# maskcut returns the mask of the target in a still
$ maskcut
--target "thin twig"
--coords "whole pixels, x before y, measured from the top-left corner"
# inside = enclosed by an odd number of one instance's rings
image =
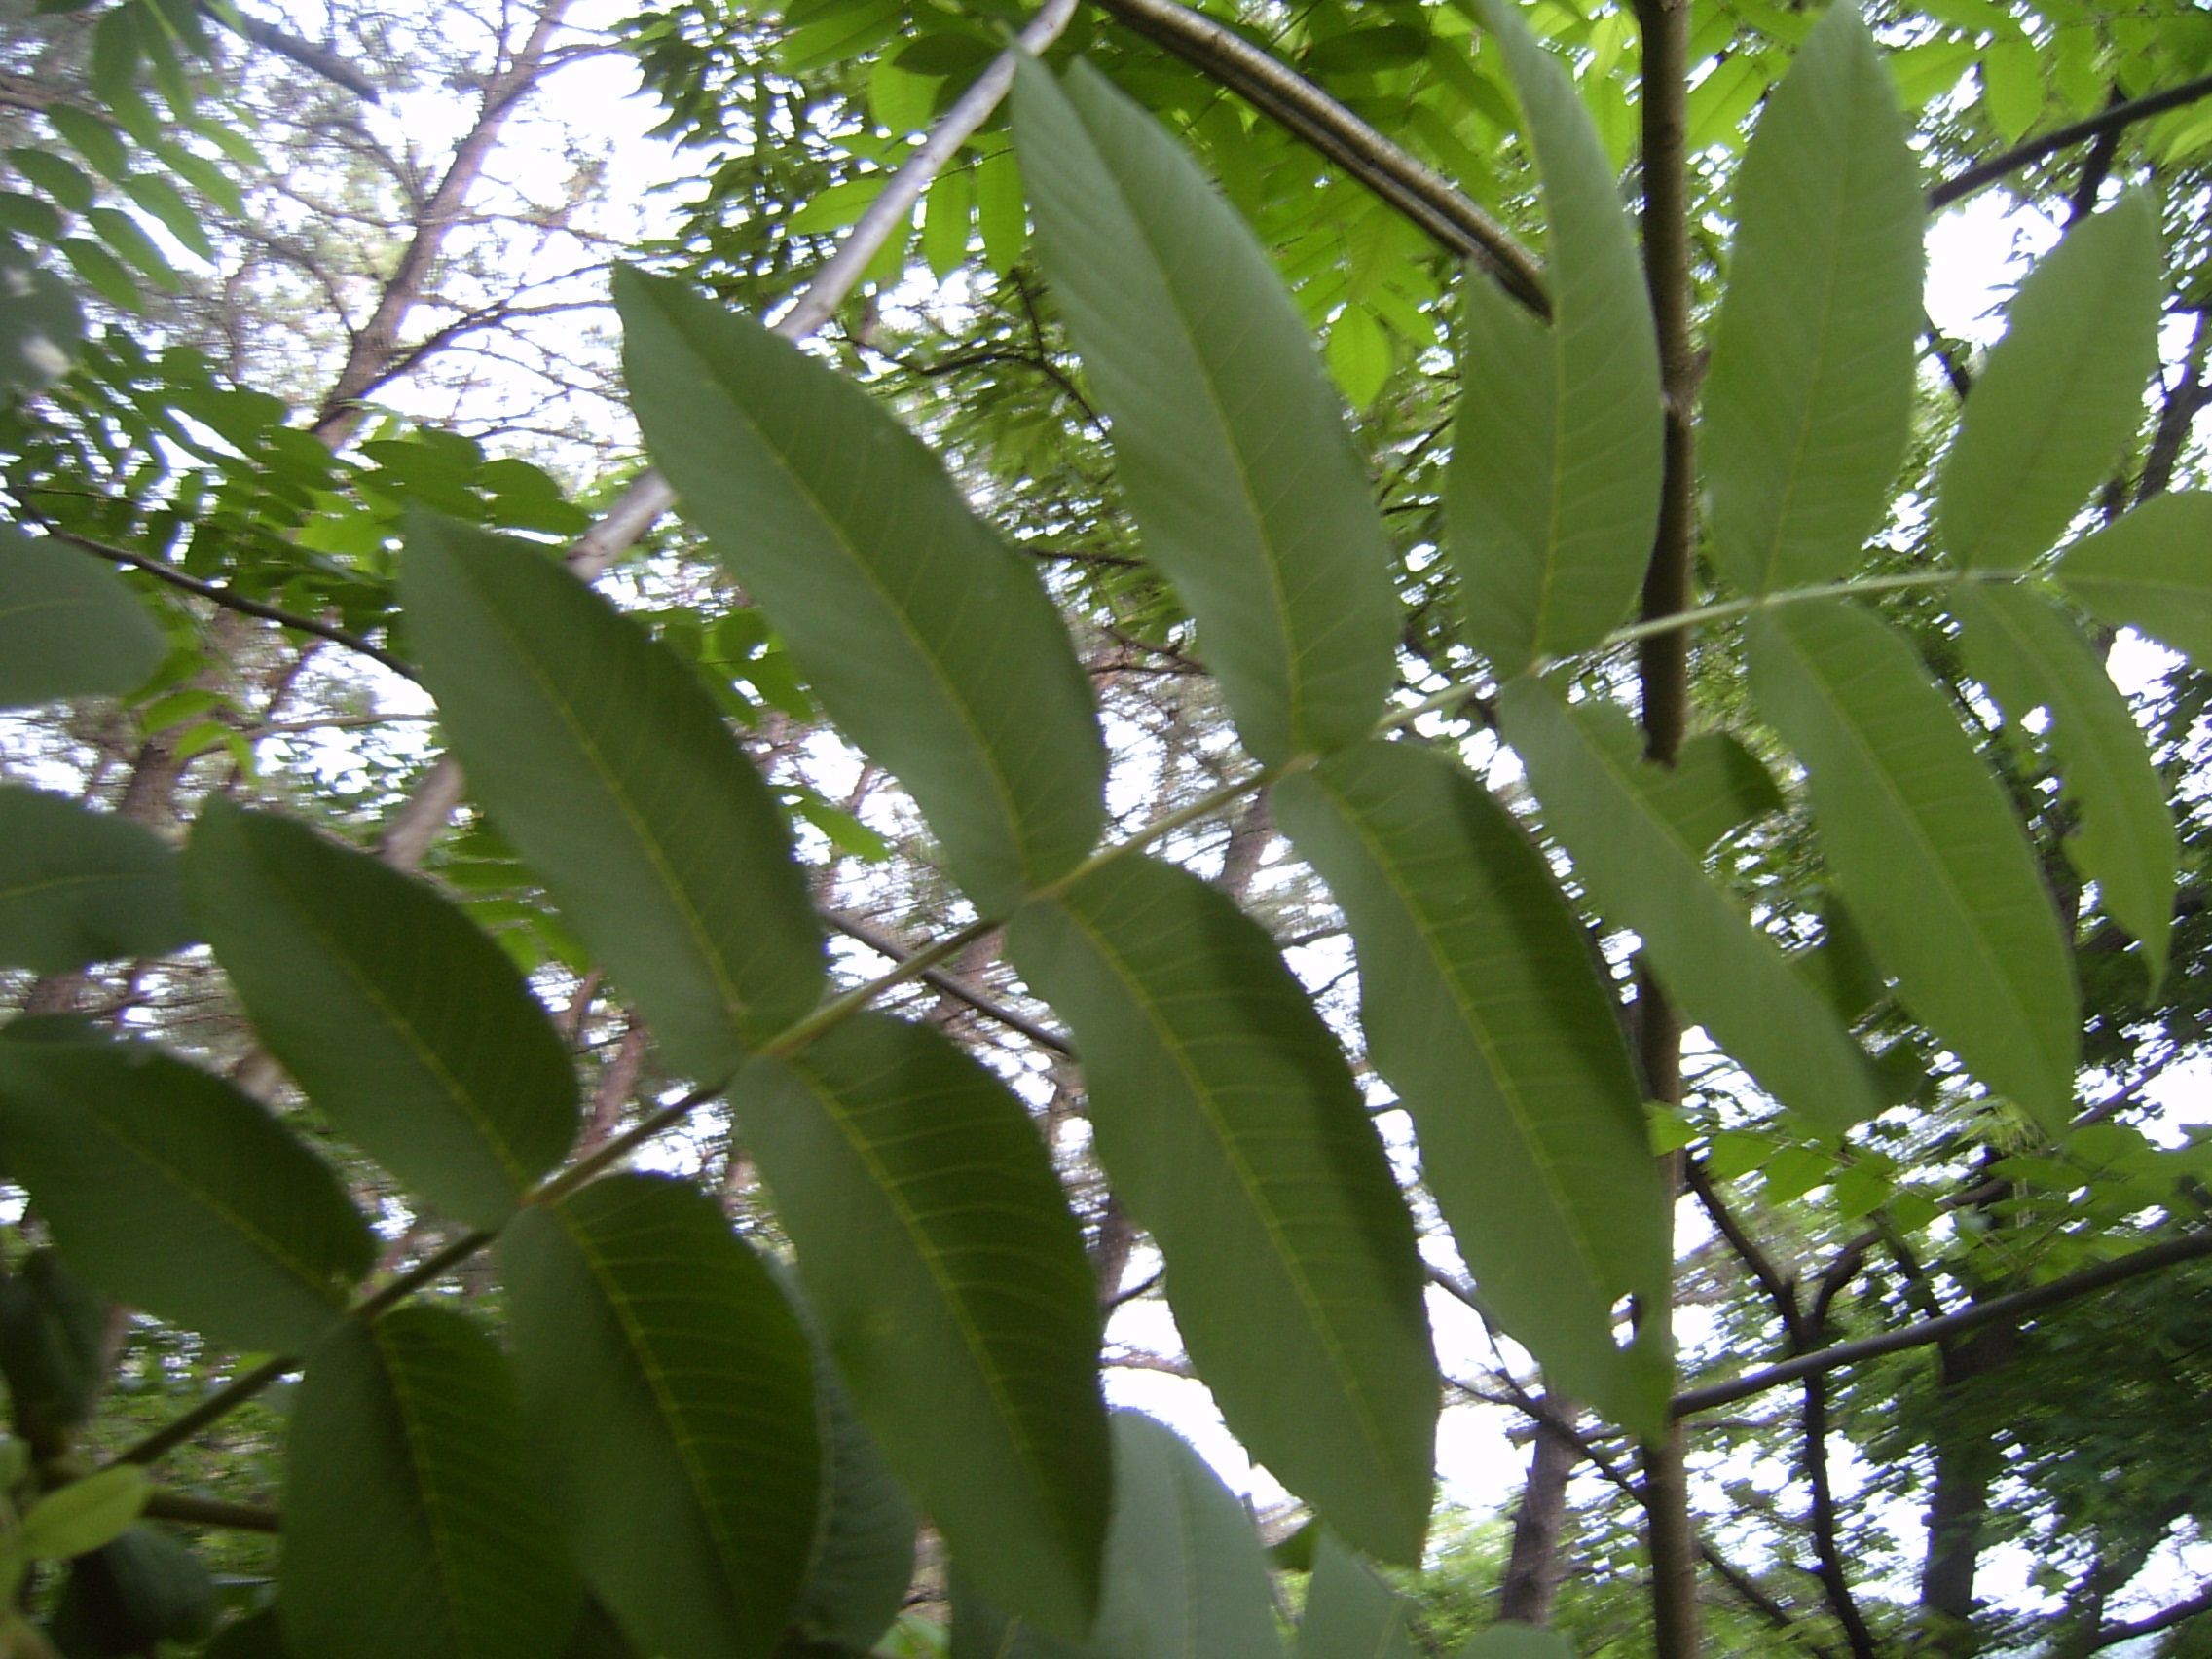
[[[230,588],[195,577],[164,560],[50,526],[47,533],[51,538],[67,543],[95,557],[140,570],[167,584],[230,609],[266,620],[338,644],[366,656],[411,681],[419,678],[413,666],[353,632],[238,594]]]
[[[2212,74],[2116,106],[2022,144],[1969,168],[1928,192],[1928,209],[1936,211],[2007,174],[2063,149],[2212,95]]]

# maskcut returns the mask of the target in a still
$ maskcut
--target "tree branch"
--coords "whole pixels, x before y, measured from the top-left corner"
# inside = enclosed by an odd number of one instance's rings
[[[1991,159],[1968,168],[1928,192],[1928,210],[1936,211],[2016,169],[2069,147],[2212,95],[2212,74],[2158,92],[2114,106],[2098,114],[2025,142]]]
[[[961,977],[943,970],[929,968],[919,974],[924,981],[1046,1048],[1062,1054],[1074,1053],[1068,1038],[1044,1026]],[[916,954],[915,948],[898,938],[894,933],[865,918],[824,906],[819,912],[830,925],[895,963],[905,963]]]
[[[202,1498],[186,1493],[158,1490],[149,1494],[142,1512],[147,1518],[240,1530],[274,1533],[281,1531],[281,1514],[268,1507]]]
[[[2208,1587],[2195,1596],[2140,1620],[2100,1627],[2084,1651],[2094,1652],[2130,1639],[2158,1633],[2212,1610],[2212,1587]]]
[[[370,79],[352,64],[334,52],[311,44],[259,18],[239,14],[237,18],[241,34],[252,44],[282,56],[372,103],[380,101],[380,91]],[[224,11],[202,0],[199,9],[203,15],[229,22]]]
[[[2212,1255],[2212,1231],[2204,1231],[2151,1246],[2043,1285],[1981,1302],[1960,1311],[1861,1341],[1825,1347],[1748,1374],[1733,1381],[1684,1392],[1672,1401],[1672,1413],[1678,1418],[1754,1395],[1780,1384],[1917,1346],[1929,1345],[1992,1322],[2009,1319],[2182,1263]]]
[[[142,571],[164,582],[227,608],[266,620],[335,643],[369,657],[412,682],[418,678],[414,667],[355,633],[237,594],[230,588],[190,575],[167,562],[50,526],[47,533],[54,539],[66,542],[92,555]]]
[[[1550,306],[1535,260],[1507,231],[1439,174],[1382,135],[1327,93],[1224,25],[1171,0],[1102,0],[1103,9],[1119,21],[1237,93],[1396,208],[1450,252],[1480,262],[1507,291],[1540,316],[1549,316]]]

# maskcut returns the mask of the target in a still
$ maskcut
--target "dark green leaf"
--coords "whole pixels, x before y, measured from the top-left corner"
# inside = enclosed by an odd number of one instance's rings
[[[106,244],[151,280],[170,292],[180,291],[183,284],[181,277],[146,232],[129,215],[113,209],[93,207],[88,215],[88,222]]]
[[[120,262],[100,244],[79,237],[64,238],[56,246],[80,278],[117,309],[134,313],[143,313],[145,301],[136,281]]]
[[[1099,1333],[1094,1289],[1075,1223],[1026,1109],[1004,1086],[931,1028],[866,1014],[848,1019],[791,1059],[756,1061],[732,1090],[739,1125],[793,1242],[806,1294],[858,1410],[898,1476],[997,1603],[1071,1635],[1089,1625],[1107,1514],[1110,1458],[1095,1368]]]
[[[47,107],[45,117],[59,134],[70,143],[102,174],[113,181],[128,171],[129,163],[128,147],[114,129],[96,116],[68,104],[56,102]]]
[[[212,261],[216,256],[200,211],[191,205],[168,179],[159,174],[135,174],[121,181],[121,187],[133,202],[158,220],[188,248],[203,259]]]
[[[1808,767],[1824,856],[1875,952],[1897,978],[1903,1002],[1977,1077],[2057,1133],[2071,1113],[2078,1036],[2078,1011],[2071,960],[2043,878],[2014,810],[1906,642],[1880,620],[1840,601],[1816,600],[1770,610],[1753,619],[1750,678],[1758,705]]]
[[[1198,621],[1203,648],[1249,750],[1267,763],[1357,741],[1372,725],[1391,682],[1399,612],[1388,582],[1388,554],[1366,478],[1305,324],[1254,235],[1156,121],[1081,62],[1062,83],[1027,60],[1017,70],[1014,129],[1046,271],[1112,428],[1120,479],[1154,560]]]
[[[2111,525],[2072,545],[2055,571],[2065,588],[2099,619],[2111,625],[2133,627],[2206,665],[2212,665],[2212,493],[2178,492],[2157,496]]]
[[[1450,534],[1467,636],[1503,675],[1517,671],[1535,657],[1575,653],[1596,644],[1630,608],[1649,557],[1659,505],[1662,429],[1656,345],[1641,264],[1607,154],[1570,79],[1509,8],[1484,0],[1482,9],[1518,90],[1541,178],[1549,228],[1546,273],[1555,313],[1547,326],[1485,280],[1463,284],[1464,383],[1447,488]]]
[[[2173,816],[2141,730],[2101,660],[2070,621],[2041,596],[2021,587],[1979,585],[1964,588],[1954,600],[1970,671],[1988,687],[2014,720],[2040,705],[2047,710],[2067,794],[2080,804],[2079,830],[2065,846],[2084,876],[2097,883],[2103,909],[2144,944],[2154,990],[2165,972],[2179,856]]]
[[[1118,1194],[1162,1251],[1178,1332],[1233,1430],[1261,1462],[1342,1531],[1386,1559],[1417,1562],[1431,1501],[1437,1384],[1411,1222],[1341,1050],[1264,932],[1220,892],[1176,867],[1133,856],[1100,867],[1052,900],[1027,905],[1010,927],[1010,948],[1023,976],[1068,1021],[1085,1063],[1095,1144]]]
[[[707,1083],[726,1077],[754,1045],[810,1011],[823,983],[823,945],[802,873],[790,855],[788,828],[770,792],[730,737],[692,670],[540,551],[420,513],[412,516],[400,586],[409,631],[448,733],[476,792],[574,926],[642,1007],[672,1062]]]
[[[0,787],[0,961],[45,974],[62,974],[95,962],[167,954],[192,941],[172,851],[153,832],[116,814],[93,812],[63,796],[14,787]]]
[[[0,1042],[0,1166],[26,1188],[72,1270],[118,1301],[247,1349],[301,1353],[328,1328],[375,1258],[376,1241],[332,1171],[253,1102],[229,1085],[140,1043],[108,1043],[62,1024],[18,1021]]]
[[[1939,477],[1936,523],[1944,548],[1964,566],[2000,569],[2021,568],[2050,548],[2094,488],[2105,479],[2141,420],[2144,385],[2157,364],[2161,283],[2157,216],[2146,196],[2133,192],[2109,210],[2076,225],[2035,268],[2008,308],[2008,328],[1967,398],[1959,433]]]
[[[54,272],[32,264],[12,247],[0,246],[0,392],[43,390],[68,371],[83,335],[83,315],[68,283]],[[6,629],[8,578],[0,576],[0,662],[12,663],[18,644]],[[0,545],[0,571],[14,562],[8,548]],[[0,670],[0,696],[8,695],[9,670]]]
[[[911,791],[967,894],[985,910],[1009,909],[1023,890],[1061,875],[1090,850],[1102,828],[1105,756],[1088,687],[1034,570],[972,514],[936,459],[863,389],[751,320],[667,281],[625,271],[617,278],[629,384],[647,445],[722,559],[767,613],[834,721]]]
[[[1423,30],[1400,24],[1385,24],[1380,26],[1354,29],[1317,41],[1306,55],[1305,66],[1309,74],[1319,76],[1370,73],[1403,67],[1421,58],[1426,51],[1429,37]]]
[[[1477,780],[1441,755],[1401,743],[1370,743],[1276,788],[1275,810],[1298,849],[1326,880],[1351,925],[1361,967],[1362,1018],[1372,1062],[1397,1088],[1419,1130],[1424,1176],[1491,1309],[1559,1385],[1640,1429],[1657,1425],[1666,1396],[1668,1368],[1655,1352],[1623,1352],[1613,1342],[1613,1308],[1625,1295],[1656,1296],[1669,1275],[1668,1215],[1611,986],[1600,977],[1594,949],[1539,851]]]
[[[92,180],[72,164],[49,151],[31,147],[9,149],[7,159],[23,176],[71,212],[82,213],[92,206],[95,198]]]
[[[166,643],[142,607],[118,576],[87,554],[49,539],[28,537],[13,528],[0,526],[0,708],[30,706],[63,698],[130,692],[150,675],[166,654]]]
[[[1736,738],[1720,730],[1694,734],[1682,744],[1675,767],[1651,769],[1639,777],[1640,793],[1690,849],[1702,854],[1727,833],[1749,822],[1783,808],[1785,799],[1762,762]]]
[[[431,888],[289,820],[214,801],[202,811],[183,864],[192,906],[268,1049],[347,1134],[445,1213],[490,1232],[502,1226],[527,1189],[556,1163],[573,1139],[578,1116],[576,1082],[564,1043],[506,954]]]
[[[1680,778],[1640,759],[1641,741],[1624,713],[1606,701],[1567,707],[1554,687],[1520,678],[1503,687],[1498,702],[1506,735],[1527,766],[1548,828],[1566,847],[1595,903],[1613,924],[1635,930],[1680,1010],[1740,1062],[1764,1088],[1825,1132],[1841,1132],[1886,1107],[1864,1056],[1813,987],[1793,971],[1780,948],[1706,875],[1702,846],[1683,835],[1654,796]]]
[[[1922,244],[1926,211],[1906,127],[1878,49],[1853,4],[1829,6],[1768,100],[1736,179],[1729,278],[1705,385],[1699,455],[1708,485],[1714,558],[1727,578],[1750,594],[1830,580],[1852,564],[1880,518],[1908,435],[1918,332],[1922,324]]]
[[[348,1320],[311,1353],[290,1418],[278,1604],[290,1646],[322,1659],[552,1659],[574,1626],[581,1594],[528,1453],[508,1364],[492,1339],[456,1313],[426,1306],[397,1309],[369,1325]]]
[[[1297,1634],[1295,1659],[1418,1659],[1419,1652],[1407,1630],[1411,1603],[1326,1530],[1315,1547],[1311,1578]]]
[[[866,1654],[898,1615],[913,1579],[918,1520],[854,1409],[826,1353],[817,1357],[816,1385],[824,1403],[826,1479],[820,1533],[793,1617],[793,1628],[803,1641]]]
[[[276,1609],[272,1606],[249,1616],[236,1620],[222,1630],[205,1650],[203,1659],[288,1659],[280,1625]]]
[[[187,1546],[166,1531],[143,1525],[129,1527],[103,1548],[74,1560],[52,1624],[55,1645],[70,1659],[115,1659],[152,1652],[161,1641],[196,1643],[209,1636],[217,1614],[217,1590],[211,1574]]]
[[[15,1429],[41,1458],[55,1456],[88,1419],[107,1381],[109,1304],[71,1276],[53,1250],[37,1250],[28,1257],[19,1272],[0,1280],[0,1373],[5,1375]]]
[[[553,1205],[528,1209],[509,1226],[498,1252],[509,1292],[515,1361],[527,1421],[572,1548],[590,1586],[641,1651],[667,1659],[756,1659],[772,1650],[794,1607],[815,1537],[823,1469],[807,1334],[764,1264],[736,1236],[712,1199],[678,1181],[618,1174],[585,1186]]]

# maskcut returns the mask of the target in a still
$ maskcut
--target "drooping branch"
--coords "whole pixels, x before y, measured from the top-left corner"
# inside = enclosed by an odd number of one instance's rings
[[[2010,1319],[2182,1263],[2212,1255],[2212,1230],[2183,1235],[2041,1285],[1977,1303],[1957,1312],[1855,1342],[1825,1347],[1748,1374],[1733,1381],[1684,1392],[1672,1401],[1673,1415],[1681,1417],[1737,1401],[1799,1379],[1944,1340],[1995,1321]]]
[[[232,22],[248,41],[263,50],[270,51],[352,92],[368,102],[380,102],[380,90],[359,68],[335,52],[312,44],[261,18],[200,1],[200,13],[220,21]]]
[[[1388,203],[1449,251],[1484,264],[1512,295],[1541,316],[1550,313],[1536,260],[1507,231],[1441,175],[1386,138],[1336,99],[1227,27],[1172,0],[1100,0],[1108,15],[1241,96]]]
[[[1934,212],[2010,173],[2064,149],[2211,96],[2212,76],[2204,76],[2157,93],[2114,105],[2096,115],[2030,140],[1965,170],[1932,189],[1928,196],[1928,208]]]

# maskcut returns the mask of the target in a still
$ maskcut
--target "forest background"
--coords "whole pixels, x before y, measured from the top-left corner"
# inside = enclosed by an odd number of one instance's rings
[[[606,291],[617,260],[675,275],[757,316],[804,289],[907,152],[1027,19],[1014,7],[810,0],[781,16],[689,3],[619,18],[557,4],[251,11],[132,0],[6,12],[0,92],[14,177],[0,205],[11,270],[34,272],[0,321],[18,395],[0,432],[12,516],[121,570],[165,627],[165,661],[132,690],[10,717],[6,774],[176,837],[210,796],[272,804],[437,881],[529,974],[587,1079],[586,1148],[607,1144],[689,1091],[645,1024],[439,760],[391,592],[399,523],[416,506],[561,548],[579,536],[602,589],[692,663],[793,815],[843,977],[876,975],[971,919],[909,798],[832,729],[776,633],[646,486]],[[1814,1408],[1789,1390],[1697,1419],[1686,1458],[1714,1649],[1871,1654],[1905,1645],[2192,1652],[2212,1627],[2204,1392],[2212,1278],[2179,1264],[1840,1369]],[[2204,1009],[2212,944],[2199,883],[2203,682],[2178,656],[2109,629],[2099,639],[2180,808],[2183,859],[2170,971],[2153,991],[2116,924],[2087,909],[2074,943],[2088,1005],[2082,1104],[2110,1133],[2054,1149],[1970,1089],[1876,981],[1838,992],[1899,1065],[1906,1105],[1845,1137],[1814,1136],[1694,1039],[1684,1097],[1655,1118],[1657,1144],[1686,1152],[1675,1297],[1689,1386],[1760,1356],[1920,1326],[2189,1234],[2203,1205]],[[1540,236],[1536,186],[1508,82],[1474,49],[1472,8],[1334,1],[1216,16],[1134,0],[1076,18],[1058,53],[1083,50],[1183,137],[1268,248],[1320,346],[1382,498],[1403,601],[1402,690],[1416,700],[1469,677],[1440,543],[1459,286],[1490,221]],[[991,522],[1047,573],[1106,713],[1116,823],[1134,827],[1204,802],[1236,773],[1228,717],[1184,610],[1148,562],[1117,484],[1089,382],[1038,269],[1012,143],[999,115],[967,139],[826,319],[815,349],[937,446]],[[2015,161],[1933,223],[1935,293],[1902,503],[1878,539],[1877,575],[1925,552],[1925,487],[1999,323],[2005,275],[2130,182],[2157,192],[2170,276],[2151,399],[2092,515],[2204,482],[2195,420],[2212,395],[2202,298],[2212,21],[2190,6],[1945,5],[1872,13],[1933,184],[2116,107],[2128,118]],[[1455,1465],[1521,1470],[1501,1518],[1446,1520],[1410,1592],[1410,1639],[1438,1653],[1495,1617],[1564,1629],[1582,1652],[1651,1650],[1637,1452],[1486,1326],[1481,1292],[1427,1210],[1428,1303],[1456,1412],[1439,1453],[1447,1490],[1483,1491]],[[1272,1544],[1302,1516],[1210,1419],[1161,1295],[1161,1262],[1091,1165],[1068,1041],[985,935],[892,996],[1007,1077],[1048,1130],[1108,1309],[1107,1391],[1183,1427],[1259,1506]],[[265,1056],[207,953],[124,949],[88,971],[22,959],[7,994],[25,1014],[73,1011],[226,1071],[330,1149],[342,1145]],[[1812,15],[1715,0],[1690,13],[1690,264],[1701,316],[1718,293],[1733,165]],[[283,1383],[173,1456],[150,1512],[216,1570],[227,1618],[266,1603],[286,1396]],[[1264,797],[1193,815],[1163,845],[1259,916],[1355,1055],[1357,983],[1341,915],[1279,837]],[[100,1344],[107,1394],[77,1446],[95,1456],[129,1446],[254,1363],[167,1323],[110,1309]],[[2050,855],[2079,825],[2050,773],[2048,722],[2007,718],[1909,589],[1893,600]],[[1640,150],[1635,14],[1547,2],[1527,15],[1567,64],[1631,198]],[[1720,856],[1725,880],[1771,904],[1776,934],[1842,977],[1799,789]],[[741,1227],[777,1236],[729,1119],[709,1105],[640,1156],[715,1192]],[[431,1257],[460,1231],[341,1151],[392,1269]],[[1491,735],[1448,711],[1424,728],[1519,799],[1518,767]],[[1696,706],[1742,719],[1741,666],[1720,650],[1691,659]],[[893,1642],[941,1642],[944,1584],[925,1570]],[[616,137],[602,103],[642,75],[654,142]],[[33,1218],[7,1244],[18,1286],[54,1270]],[[85,315],[66,374],[51,358],[64,286]],[[1287,1607],[1311,1567],[1311,1535],[1279,1553]],[[1362,1073],[1384,1141],[1406,1151],[1388,1088]],[[1635,940],[1614,931],[1604,948],[1626,977]]]

